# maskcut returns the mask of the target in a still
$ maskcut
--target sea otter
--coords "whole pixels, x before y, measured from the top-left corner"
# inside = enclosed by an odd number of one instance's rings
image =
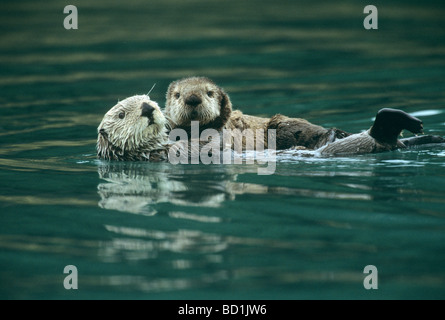
[[[232,110],[232,103],[227,93],[210,79],[206,77],[189,77],[172,82],[167,89],[165,113],[170,120],[173,127],[180,128],[190,132],[191,121],[199,121],[200,131],[209,128],[220,130],[227,129],[232,130],[237,129],[241,131],[248,129],[255,133],[257,129],[263,130],[264,145],[267,149],[267,129],[276,129],[276,149],[286,149],[297,146],[301,146],[310,149],[315,149],[338,138],[344,138],[350,134],[336,128],[326,129],[301,118],[289,118],[278,114],[271,118],[266,118],[244,114],[238,110]]]
[[[138,161],[136,160],[157,161],[167,160],[167,154],[164,148],[168,142],[168,122],[157,103],[153,101],[146,95],[135,95],[119,102],[108,111],[98,127],[97,150],[97,154],[100,159],[111,160]]]
[[[272,129],[276,130],[275,143],[275,149],[280,150],[298,147],[303,149],[316,150],[328,144],[352,135],[353,134],[336,128],[327,129],[321,126],[313,124],[302,118],[290,118],[280,114],[267,118],[247,115],[238,110],[232,110],[232,104],[227,93],[207,77],[188,77],[173,82],[169,85],[166,95],[166,102],[165,113],[170,120],[173,127],[180,128],[190,132],[191,121],[199,121],[201,131],[210,128],[218,130],[231,129],[238,129],[242,131],[249,128],[255,133],[257,129],[264,130],[264,145],[267,149],[267,130]],[[438,136],[424,136],[423,138],[415,137],[400,140],[404,146],[412,146],[430,143],[437,143],[444,142],[444,139]],[[379,117],[379,122],[383,123],[389,135],[393,119],[398,119],[403,123],[402,119],[406,118],[400,112],[389,112],[387,108]],[[393,130],[399,132],[398,127],[394,127]]]

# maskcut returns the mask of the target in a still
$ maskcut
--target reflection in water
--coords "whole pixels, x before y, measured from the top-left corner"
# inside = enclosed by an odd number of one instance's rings
[[[98,192],[101,198],[99,205],[102,208],[147,215],[153,215],[157,212],[152,206],[156,204],[167,202],[177,205],[211,207],[218,207],[227,199],[233,199],[233,195],[227,189],[227,184],[232,180],[236,179],[235,175],[227,173],[220,169],[211,177],[203,178],[199,172],[186,175],[189,180],[185,179],[180,167],[165,163],[158,164],[142,163],[103,163],[98,166],[99,177],[107,182],[98,184]],[[224,178],[218,180],[219,176]]]
[[[112,241],[103,243],[103,258],[109,261],[119,259],[137,260],[141,259],[154,258],[165,251],[179,253],[201,254],[210,255],[208,261],[213,262],[220,259],[215,259],[215,255],[227,249],[229,241],[220,235],[194,230],[181,230],[168,232],[164,231],[106,225],[105,228],[115,236]]]
[[[203,273],[199,278],[183,277],[175,279],[173,278],[161,278],[153,279],[149,277],[129,275],[123,275],[103,276],[99,278],[100,284],[117,288],[120,290],[135,290],[145,292],[159,292],[189,289],[213,284],[228,279],[228,271],[220,271],[206,274],[208,273]]]
[[[68,294],[61,285],[65,276],[61,271],[67,257],[88,257],[89,264],[99,258],[94,264],[105,263],[98,273],[81,273],[82,292],[87,292],[92,288],[113,288],[120,291],[126,291],[151,293],[168,292],[223,284],[229,281],[240,280],[242,284],[258,285],[257,278],[275,285],[304,284],[348,283],[361,285],[364,275],[356,268],[337,270],[329,270],[325,268],[310,270],[303,268],[292,269],[285,265],[253,264],[248,260],[234,266],[229,262],[240,254],[248,252],[260,254],[275,252],[291,255],[305,261],[321,259],[316,252],[328,252],[333,256],[340,256],[346,252],[350,254],[375,254],[378,248],[372,244],[347,241],[330,242],[325,239],[316,240],[310,237],[285,241],[276,239],[224,236],[208,232],[185,230],[171,231],[167,232],[147,229],[105,225],[106,230],[114,237],[110,241],[84,240],[62,237],[57,238],[40,236],[6,235],[0,237],[0,249],[5,250],[16,250],[44,254],[55,254],[62,258],[62,264],[58,263],[56,269],[60,267],[60,273],[48,274],[31,273],[12,282],[5,272],[1,272],[0,276],[6,283],[26,291],[36,287],[42,292],[58,292]],[[139,261],[143,267],[132,273],[106,272],[108,264],[120,265],[128,261],[135,267]],[[421,283],[427,281],[430,285],[439,287],[445,282],[442,274],[420,274],[412,280]],[[147,259],[161,266],[163,270],[175,270],[174,274],[161,272],[156,268],[145,268]],[[386,280],[404,283],[406,279],[396,277],[386,276]],[[194,270],[202,270],[193,277]],[[55,270],[53,265],[49,270]]]
[[[301,197],[332,199],[371,200],[372,196],[368,193],[358,193],[356,189],[349,192],[337,190],[319,190],[310,185],[296,187],[275,186],[264,183],[264,179],[261,179],[262,183],[253,183],[237,182],[238,175],[248,173],[257,173],[257,167],[247,165],[205,166],[195,167],[175,166],[168,163],[155,164],[147,163],[101,162],[98,168],[99,177],[107,182],[100,182],[97,188],[100,196],[99,207],[114,210],[131,213],[147,215],[153,215],[157,213],[155,204],[168,203],[180,206],[218,208],[226,201],[234,201],[237,195],[250,194],[262,194],[293,195]],[[317,171],[309,173],[295,172],[281,172],[282,175],[291,176],[296,173],[300,176],[325,176],[330,177],[338,175],[343,176],[366,176],[372,174],[368,171],[360,172]],[[220,218],[188,214],[176,211],[169,213],[172,216],[209,222],[218,222]],[[365,186],[361,190],[368,191]]]
[[[209,166],[175,166],[168,163],[155,164],[147,163],[101,162],[98,167],[99,176],[102,180],[97,188],[101,199],[98,204],[101,208],[145,215],[154,215],[160,211],[159,204],[164,203],[173,204],[166,210],[172,226],[183,226],[178,229],[157,227],[150,228],[129,226],[123,224],[107,223],[103,226],[110,234],[111,239],[98,242],[98,259],[105,263],[119,263],[123,262],[161,264],[162,269],[175,271],[175,275],[163,276],[162,272],[153,277],[144,273],[101,276],[99,285],[116,287],[122,290],[138,290],[144,292],[157,292],[181,290],[224,283],[238,279],[255,282],[255,279],[268,279],[274,283],[319,282],[356,282],[362,275],[353,270],[340,273],[330,272],[328,276],[324,270],[307,272],[290,271],[286,266],[269,266],[268,263],[256,265],[248,259],[237,266],[231,266],[232,257],[247,251],[255,256],[267,252],[281,252],[295,256],[305,257],[310,256],[312,251],[349,252],[371,253],[376,251],[375,246],[356,242],[331,242],[324,239],[315,239],[303,232],[295,239],[289,240],[260,236],[256,237],[233,232],[228,233],[207,231],[207,226],[217,224],[223,226],[231,222],[216,210],[201,210],[197,212],[186,212],[181,207],[221,208],[226,201],[233,201],[239,195],[257,195],[274,194],[282,196],[337,199],[350,199],[369,200],[369,195],[312,189],[308,186],[296,188],[281,186],[275,186],[257,174],[257,167],[245,165]],[[188,220],[195,223],[193,228],[188,228],[170,219]],[[311,173],[294,171],[289,174],[305,178]],[[238,182],[239,177],[251,177],[253,182]],[[201,270],[198,276],[189,276],[190,270]],[[343,225],[331,223],[334,228],[344,228]],[[322,171],[315,171],[314,176],[323,176]],[[329,177],[334,173],[329,171],[323,174]],[[278,174],[289,175],[286,170]],[[354,174],[347,172],[346,178]],[[323,224],[323,220],[316,224]]]
[[[308,272],[289,272],[285,266],[269,267],[260,265],[256,266],[242,265],[234,268],[230,268],[230,257],[240,251],[249,252],[290,252],[294,255],[304,257],[313,251],[326,250],[333,252],[357,252],[376,253],[376,247],[372,245],[350,242],[341,242],[331,243],[327,241],[302,238],[298,240],[284,241],[275,239],[228,236],[196,230],[188,230],[166,231],[127,227],[112,225],[105,225],[106,230],[112,234],[112,240],[100,242],[98,256],[105,263],[118,263],[124,261],[142,261],[147,260],[164,261],[164,268],[176,270],[177,276],[171,276],[167,278],[159,277],[119,275],[100,277],[101,285],[118,286],[122,289],[130,288],[148,292],[175,290],[209,285],[235,279],[271,278],[278,282],[285,283],[291,283],[304,281],[313,282],[324,282],[328,281],[337,282],[355,282],[362,274],[355,271],[347,272],[329,272],[328,276],[325,270]],[[199,269],[206,270],[198,277],[190,277],[187,270]]]

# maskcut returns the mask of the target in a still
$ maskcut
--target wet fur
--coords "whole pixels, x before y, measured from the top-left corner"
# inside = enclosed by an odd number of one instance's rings
[[[394,150],[402,148],[406,148],[406,146],[402,141],[398,139],[404,129],[416,134],[423,133],[423,122],[419,119],[408,114],[401,110],[386,108],[379,110],[371,128],[365,132],[351,135],[343,139],[338,140],[323,147],[319,151],[321,155],[350,155],[370,153],[375,153]]]
[[[136,95],[123,100],[114,106],[104,115],[103,119],[97,129],[98,134],[96,147],[97,151],[97,155],[98,159],[124,161],[147,161],[156,162],[168,160],[169,152],[176,152],[181,155],[184,154],[190,159],[192,155],[199,154],[204,145],[208,150],[221,148],[221,144],[215,145],[216,142],[200,141],[183,141],[173,142],[169,141],[168,132],[170,128],[169,122],[162,112],[157,103],[153,101],[146,95]],[[144,115],[143,108],[144,104],[150,106],[153,110],[149,117]],[[122,118],[119,115],[124,114]]]
[[[157,103],[153,101],[146,95],[136,95],[128,98],[119,102],[106,113],[98,128],[98,135],[96,148],[98,158],[108,160],[130,161],[149,160],[153,161],[157,158],[163,159],[165,156],[165,146],[168,141],[167,128],[168,122],[162,113]],[[142,116],[142,106],[145,102],[155,109],[151,117]],[[118,116],[122,113],[125,115],[122,119]]]
[[[305,119],[291,118],[280,115],[276,115],[269,119],[246,115],[238,111],[233,111],[228,95],[221,89],[205,78],[199,78],[195,80],[205,85],[199,89],[204,92],[213,92],[210,96],[212,111],[200,113],[192,113],[192,108],[187,118],[204,116],[202,128],[225,129],[276,129],[277,149],[286,149],[294,147],[319,151],[321,155],[344,155],[387,151],[408,146],[430,143],[445,143],[443,137],[433,136],[416,137],[402,140],[397,139],[402,130],[408,130],[414,133],[422,133],[423,126],[422,121],[400,110],[386,108],[379,111],[373,125],[368,131],[358,134],[352,134],[336,129],[326,129],[320,126],[312,124]],[[174,146],[173,151],[181,152],[182,148],[187,147],[189,158],[199,152],[204,145],[209,149],[222,149],[221,145],[209,147],[208,141],[199,141],[193,144],[191,141],[169,142],[168,135],[170,123],[161,111],[158,105],[145,94],[131,97],[119,102],[108,111],[98,127],[97,150],[98,158],[107,160],[130,161],[167,161],[170,148]],[[174,114],[169,110],[169,114],[177,121],[182,117]],[[173,88],[168,95],[174,94]],[[149,106],[150,114],[145,111]]]
[[[237,129],[242,130],[251,129],[255,135],[257,129],[263,130],[264,144],[266,149],[268,145],[267,136],[267,129],[276,129],[276,149],[286,149],[297,146],[301,146],[308,149],[315,149],[338,138],[342,138],[350,134],[337,129],[327,129],[311,123],[304,119],[296,118],[291,118],[278,114],[270,118],[247,115],[238,110],[234,110],[228,94],[207,77],[191,77],[178,80],[171,83],[167,91],[165,112],[173,127],[183,129],[190,133],[190,123],[194,120],[200,122],[200,132],[208,128],[219,130],[228,129],[232,130]],[[197,97],[202,101],[198,106],[187,105],[187,99],[193,95]],[[213,98],[208,97],[208,92],[215,93]]]
[[[249,128],[255,133],[257,129],[264,130],[264,147],[268,147],[267,130],[272,129],[276,130],[276,150],[283,150],[297,147],[302,149],[317,150],[329,144],[333,144],[329,147],[324,149],[324,154],[349,153],[378,152],[428,143],[441,143],[445,142],[444,138],[437,136],[427,136],[421,140],[417,137],[398,140],[398,136],[404,128],[415,133],[420,132],[418,126],[421,121],[407,114],[401,110],[389,109],[381,109],[377,115],[376,120],[369,132],[357,135],[335,128],[325,128],[300,118],[291,118],[278,114],[270,118],[265,118],[243,114],[240,110],[233,110],[229,96],[211,80],[205,77],[192,77],[174,81],[168,88],[165,112],[172,120],[172,126],[190,131],[190,121],[195,120],[200,121],[200,131],[209,128],[215,129],[220,131],[224,129],[238,129],[242,131]],[[192,106],[187,104],[187,100],[191,95],[195,96],[201,103]],[[217,98],[210,101],[207,95],[210,90]],[[345,138],[349,139],[342,143]]]
[[[169,85],[166,96],[166,107],[164,112],[170,121],[173,128],[180,128],[186,130],[189,134],[190,130],[191,121],[196,120],[200,122],[200,131],[210,128],[218,130],[222,130],[226,123],[228,122],[232,112],[232,104],[227,94],[220,88],[213,83],[210,79],[203,77],[193,77],[174,81]],[[187,104],[186,99],[193,95],[198,97],[203,101],[199,105],[193,106]]]

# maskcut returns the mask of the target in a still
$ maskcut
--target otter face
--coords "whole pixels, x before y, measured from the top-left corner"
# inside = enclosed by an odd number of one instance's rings
[[[98,128],[97,153],[99,158],[110,160],[140,160],[146,156],[150,151],[161,146],[166,139],[166,129],[167,121],[156,102],[152,101],[147,95],[137,95],[125,99],[114,106],[106,113]]]
[[[232,108],[230,100],[227,94],[219,87],[213,83],[210,79],[203,77],[192,77],[176,81],[171,83],[168,89],[166,97],[166,105],[165,112],[175,126],[181,128],[190,127],[192,121],[199,121],[200,125],[217,129],[221,129],[229,118]]]

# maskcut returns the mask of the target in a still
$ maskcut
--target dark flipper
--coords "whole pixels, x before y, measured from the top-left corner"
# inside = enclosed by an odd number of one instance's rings
[[[421,145],[432,144],[441,143],[445,143],[445,138],[444,138],[440,136],[428,135],[424,135],[426,136],[418,136],[401,139],[399,140],[407,147],[417,146]]]
[[[413,133],[423,133],[423,124],[421,120],[408,114],[401,110],[387,108],[383,108],[377,113],[375,121],[370,131],[370,135],[379,142],[391,145],[397,145],[397,140],[401,132],[405,129]]]
[[[374,123],[369,134],[375,139],[380,142],[392,145],[396,142],[401,132],[405,129],[413,133],[423,133],[423,124],[421,120],[408,114],[401,110],[385,108],[378,112]],[[427,136],[417,136],[398,140],[401,142],[407,147],[430,144],[441,143],[445,143],[445,139],[439,136],[425,135]]]

